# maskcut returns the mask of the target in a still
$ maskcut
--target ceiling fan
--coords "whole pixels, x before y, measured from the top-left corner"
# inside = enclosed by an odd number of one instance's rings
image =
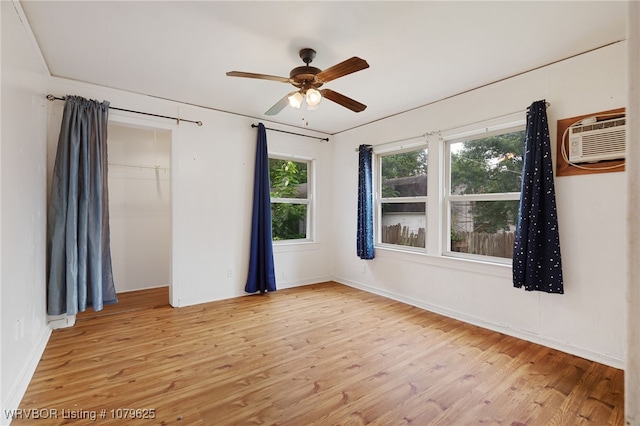
[[[305,100],[309,108],[313,110],[324,97],[355,112],[360,112],[366,109],[365,105],[346,96],[327,88],[317,90],[328,82],[352,73],[368,68],[369,64],[361,58],[353,57],[326,69],[322,70],[309,65],[316,56],[316,51],[310,48],[300,49],[299,56],[306,65],[298,67],[291,70],[289,78],[269,75],[234,71],[226,72],[227,76],[251,78],[276,81],[292,84],[298,89],[286,95],[264,113],[268,115],[275,115],[288,105],[299,109]]]

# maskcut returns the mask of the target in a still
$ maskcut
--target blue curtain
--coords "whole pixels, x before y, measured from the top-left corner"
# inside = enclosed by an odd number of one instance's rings
[[[369,145],[359,145],[359,167],[358,190],[357,229],[357,255],[362,259],[374,259],[373,215],[373,210],[372,165],[372,147]]]
[[[266,130],[263,124],[259,122],[258,129],[254,178],[254,188],[251,235],[249,268],[245,291],[249,293],[272,291],[276,291],[276,284],[273,255],[271,211],[269,166],[267,145]]]
[[[72,315],[84,311],[90,306],[96,311],[102,310],[104,304],[117,302],[111,263],[108,197],[107,125],[109,102],[105,101],[101,103],[75,96],[67,96],[65,104],[53,173],[48,211],[48,314],[53,315],[67,314]]]
[[[525,138],[525,149],[521,195],[513,258],[513,282],[515,287],[551,293],[563,293],[563,280],[552,162],[550,139],[546,111],[546,102],[543,100],[532,103],[527,112],[527,124]]]

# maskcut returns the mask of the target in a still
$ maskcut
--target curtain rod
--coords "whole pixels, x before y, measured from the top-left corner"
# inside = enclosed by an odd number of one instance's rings
[[[276,129],[265,127],[265,129],[280,132],[299,136],[311,138],[329,142],[329,138],[323,138],[315,136],[308,135],[297,133],[287,131],[278,129]],[[255,128],[259,126],[256,124],[251,124],[251,128]]]
[[[392,144],[419,138],[425,138],[429,136],[446,132],[456,129],[456,128],[468,126],[486,122],[489,121],[508,117],[513,115],[520,114],[529,110],[528,106],[526,110],[504,115],[483,120],[457,127],[448,129],[428,132],[418,135],[384,143],[376,145],[371,145],[372,149],[378,148],[385,145]],[[546,108],[549,108],[551,106],[550,102],[545,101]],[[360,150],[356,147],[353,151],[357,152]]]
[[[181,121],[193,123],[199,126],[203,125],[202,121],[195,121],[186,119],[182,119],[177,117],[166,116],[157,114],[132,110],[109,106],[109,109],[139,114],[168,119],[177,121],[178,126]],[[67,99],[64,97],[57,97],[53,95],[49,94],[45,97],[50,101],[59,100],[63,101]]]

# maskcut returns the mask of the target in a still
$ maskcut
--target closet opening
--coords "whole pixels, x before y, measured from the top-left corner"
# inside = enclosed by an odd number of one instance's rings
[[[167,304],[170,300],[172,281],[172,200],[171,155],[172,131],[168,129],[145,127],[110,120],[108,127],[108,172],[111,251],[114,282],[117,294],[131,304],[143,303],[144,297],[138,300],[131,291],[151,290],[144,295],[150,294]]]

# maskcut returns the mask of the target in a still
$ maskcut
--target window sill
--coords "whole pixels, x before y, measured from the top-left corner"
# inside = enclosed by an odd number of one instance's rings
[[[486,261],[441,255],[434,255],[422,252],[398,249],[386,246],[375,246],[376,258],[398,260],[443,268],[452,269],[459,271],[465,271],[504,278],[512,279],[512,268],[511,264]]]
[[[296,251],[319,250],[319,244],[317,241],[309,240],[287,240],[285,241],[281,241],[273,242],[273,249],[274,253],[279,253]]]

